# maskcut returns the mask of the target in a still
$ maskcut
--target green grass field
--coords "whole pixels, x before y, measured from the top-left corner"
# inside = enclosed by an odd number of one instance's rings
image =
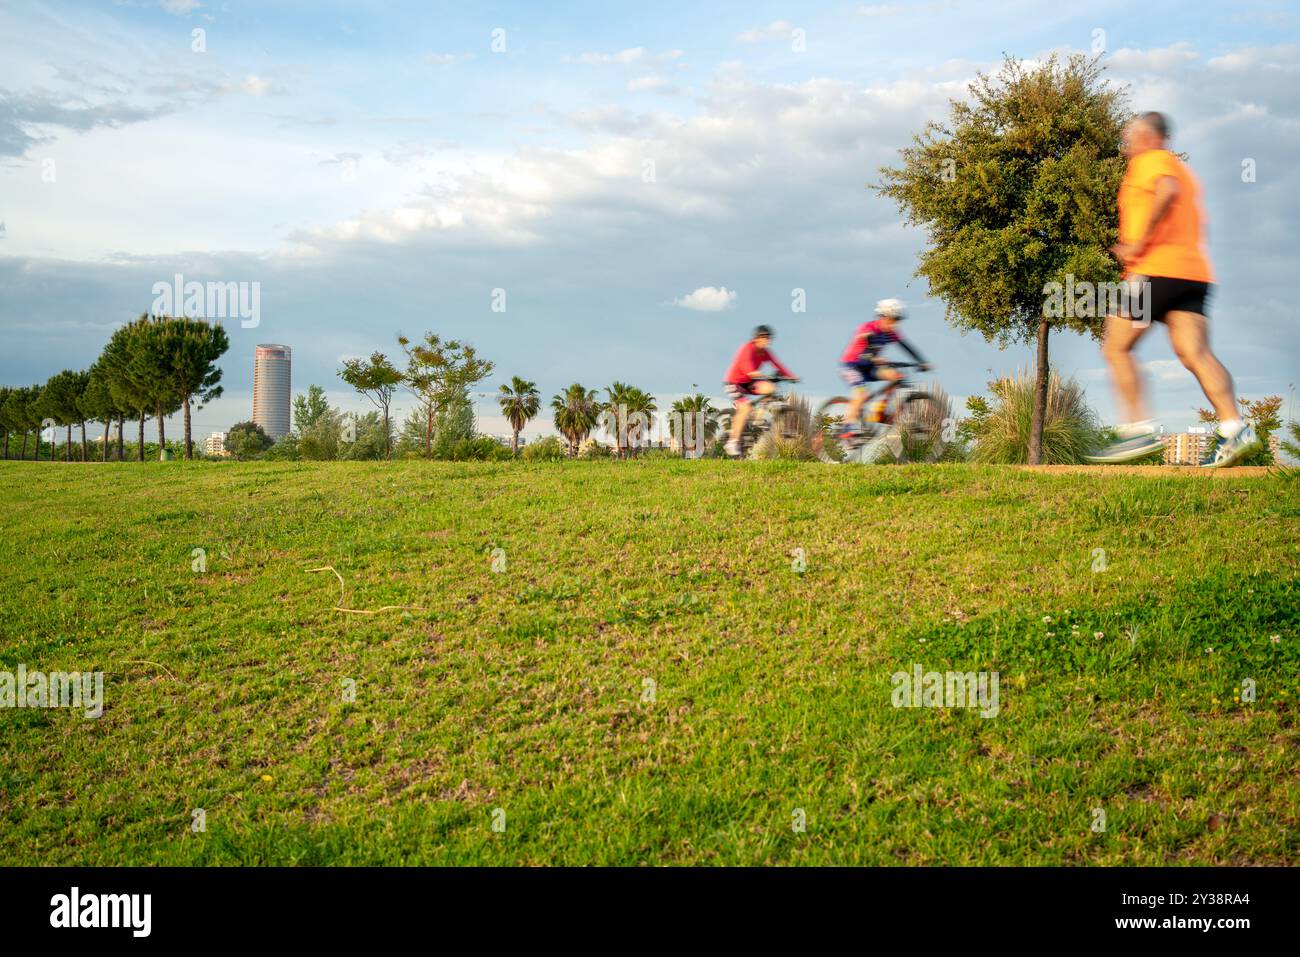
[[[1042,473],[970,466],[854,467],[666,461],[547,463],[0,465],[0,668],[105,672],[105,712],[95,721],[65,709],[0,709],[0,864],[1140,864],[1297,863],[1300,847],[1300,535],[1300,484],[1284,478]],[[997,671],[1001,698],[995,718],[962,708],[894,708],[891,674],[928,670]],[[1248,678],[1257,700],[1237,700]]]

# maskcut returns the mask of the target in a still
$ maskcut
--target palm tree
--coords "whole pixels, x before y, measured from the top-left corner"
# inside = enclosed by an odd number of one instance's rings
[[[658,408],[652,396],[638,388],[616,380],[606,391],[608,398],[601,411],[609,414],[605,419],[605,429],[614,437],[617,452],[620,457],[630,453],[631,449],[639,445],[642,437],[653,425],[653,414]]]
[[[540,395],[534,383],[514,375],[509,384],[502,384],[499,391],[498,400],[502,413],[510,423],[513,431],[512,440],[512,452],[517,458],[519,434],[528,421],[538,414],[540,407]]]
[[[669,420],[669,432],[677,439],[683,457],[686,457],[688,441],[702,448],[715,437],[719,428],[719,411],[712,406],[709,397],[699,393],[691,396],[685,396],[673,403]],[[693,424],[689,427],[685,424],[689,421]]]
[[[565,438],[571,455],[575,455],[579,443],[588,436],[598,421],[601,409],[596,390],[589,390],[578,383],[573,383],[565,392],[554,396],[551,402],[556,427]]]

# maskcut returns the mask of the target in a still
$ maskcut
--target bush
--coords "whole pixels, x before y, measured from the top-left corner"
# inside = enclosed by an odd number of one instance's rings
[[[557,437],[549,436],[538,441],[525,446],[522,452],[522,458],[531,461],[560,461],[566,457],[564,446]]]
[[[611,457],[613,453],[611,448],[602,444],[594,438],[587,438],[580,443],[577,454],[577,458],[582,459],[606,459]]]
[[[447,461],[499,461],[513,458],[510,451],[492,438],[483,436],[469,438],[440,438],[433,446],[433,459]]]
[[[1024,464],[1028,462],[1028,449],[1034,401],[1035,377],[1034,372],[1022,372],[988,383],[993,396],[991,405],[979,397],[972,397],[966,405],[973,415],[963,422],[964,429],[976,442],[970,459],[983,463]],[[1103,435],[1096,413],[1086,405],[1084,389],[1073,379],[1062,381],[1054,371],[1049,377],[1041,456],[1042,464],[1076,464],[1084,462],[1083,456],[1101,444]]]

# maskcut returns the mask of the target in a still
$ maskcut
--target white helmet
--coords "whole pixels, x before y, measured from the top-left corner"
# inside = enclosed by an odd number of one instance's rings
[[[901,300],[894,298],[887,298],[876,302],[875,311],[877,315],[899,319],[903,318],[905,314],[905,308],[904,304]]]

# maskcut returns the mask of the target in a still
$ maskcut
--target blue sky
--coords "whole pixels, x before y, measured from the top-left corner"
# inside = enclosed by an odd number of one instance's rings
[[[250,416],[253,346],[264,341],[293,346],[295,391],[319,382],[343,408],[367,408],[335,376],[342,357],[396,349],[395,334],[430,331],[471,340],[498,368],[486,391],[515,373],[536,381],[547,397],[576,379],[591,387],[627,380],[668,400],[696,388],[716,396],[731,352],[756,322],[777,326],[777,350],[818,396],[836,389],[835,358],[874,300],[897,295],[914,305],[908,329],[955,396],[980,392],[990,377],[1028,364],[1028,346],[1001,351],[945,325],[942,307],[912,275],[922,237],[863,185],[980,70],[995,68],[1003,53],[1030,58],[1104,45],[1109,77],[1129,85],[1134,106],[1165,110],[1203,185],[1219,287],[1211,309],[1214,342],[1243,395],[1286,394],[1297,377],[1296,264],[1300,250],[1300,17],[1294,4],[943,2],[872,4],[193,3],[31,3],[13,0],[0,9],[0,283],[0,381],[25,384],[92,361],[114,326],[150,308],[153,284],[181,272],[188,280],[260,282],[261,322],[254,330],[227,323],[233,347],[224,360],[226,396],[195,415],[199,436]],[[1203,397],[1158,336],[1143,346],[1155,408],[1168,429],[1185,428]],[[1064,334],[1052,341],[1056,367],[1079,378],[1105,419],[1115,414],[1095,342]],[[488,402],[481,404],[480,428],[505,431]],[[790,312],[793,288],[806,289],[808,312]],[[493,289],[506,290],[506,311],[491,311]],[[1255,160],[1256,181],[1241,182],[1244,158]]]

